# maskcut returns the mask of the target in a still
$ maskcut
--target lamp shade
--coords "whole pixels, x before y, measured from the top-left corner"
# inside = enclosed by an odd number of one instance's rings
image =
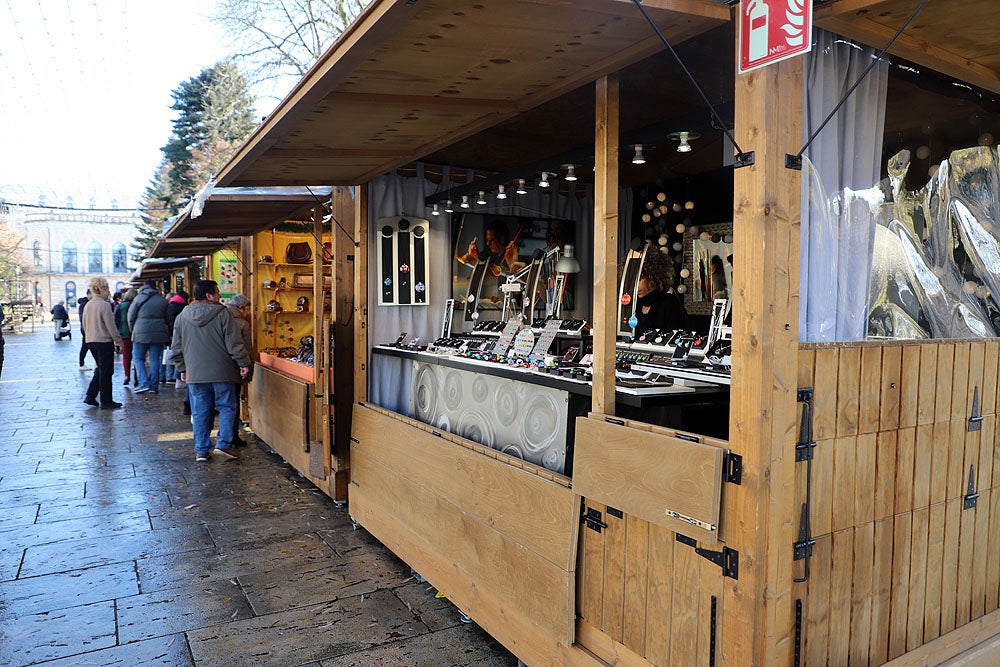
[[[564,254],[557,262],[555,266],[555,271],[561,273],[578,273],[582,270],[579,262],[573,255],[574,247],[570,244],[564,245]]]

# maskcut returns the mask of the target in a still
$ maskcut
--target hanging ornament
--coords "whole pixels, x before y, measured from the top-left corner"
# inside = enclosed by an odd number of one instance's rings
[[[677,292],[682,294],[686,292],[687,291],[687,287],[683,284],[679,284],[676,288]]]
[[[689,200],[685,202],[684,207],[687,210],[693,210],[695,207],[694,201]]]
[[[682,206],[679,202],[675,202],[672,207],[673,212],[679,212],[682,210]]]
[[[683,246],[681,242],[676,242],[674,243],[673,243],[672,247],[674,251],[681,251]]]
[[[656,196],[657,201],[661,202],[665,202],[667,198],[666,194],[663,192],[659,192]]]
[[[686,231],[687,227],[683,224],[677,224],[675,228],[676,232],[680,234],[682,234]]]
[[[680,272],[680,276],[685,279],[689,277],[691,274],[690,270],[687,268],[682,268]]]

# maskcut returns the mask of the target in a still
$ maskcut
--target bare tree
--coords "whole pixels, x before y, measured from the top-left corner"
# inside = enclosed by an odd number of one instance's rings
[[[288,77],[301,78],[362,10],[369,0],[220,0],[212,20],[222,26],[231,37],[231,45],[235,52],[233,56],[240,64],[249,81],[254,84]]]

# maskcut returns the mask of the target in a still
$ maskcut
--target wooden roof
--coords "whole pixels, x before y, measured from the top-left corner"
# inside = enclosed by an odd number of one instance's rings
[[[507,0],[503,2],[461,3],[445,0],[374,0],[219,173],[219,185],[357,184],[449,146],[663,50],[662,43],[630,0]],[[730,21],[730,7],[710,0],[645,0],[643,4],[673,46]],[[480,162],[488,162],[488,155],[479,154]]]
[[[212,190],[204,204],[200,215],[194,215],[193,207],[189,205],[163,234],[164,244],[158,244],[157,251],[162,254],[166,247],[183,239],[204,239],[201,244],[210,246],[213,238],[218,244],[211,251],[222,247],[230,237],[252,234],[288,220],[312,220],[312,209],[330,199],[332,189],[327,186],[260,188],[232,188],[218,187]]]
[[[200,237],[185,238],[162,238],[158,239],[149,253],[149,258],[183,258],[209,255],[227,246],[239,249],[240,237],[220,238]]]
[[[1000,42],[997,38],[997,22],[1000,17],[1000,4],[995,0],[930,0],[898,39],[889,52],[992,92],[1000,93]],[[918,6],[921,0],[830,0],[815,8],[814,23],[820,27],[877,48],[883,47]]]
[[[199,263],[203,259],[200,257],[186,257],[182,258],[162,259],[147,259],[142,262],[139,268],[135,271],[131,277],[131,282],[140,282],[147,279],[165,277],[184,270],[185,267]]]

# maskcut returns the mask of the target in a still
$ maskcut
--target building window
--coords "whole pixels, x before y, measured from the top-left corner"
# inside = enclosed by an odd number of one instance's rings
[[[33,263],[35,267],[40,267],[44,266],[44,260],[42,256],[42,249],[41,242],[36,240],[32,245],[32,251]]]
[[[127,272],[127,251],[126,246],[122,243],[116,243],[113,247],[112,252],[113,268],[113,272],[118,273],[123,273]]]
[[[98,241],[93,241],[88,246],[88,269],[90,273],[103,273],[103,250],[101,245]]]
[[[75,243],[71,241],[66,241],[62,247],[62,271],[68,273],[74,273],[78,272],[77,247]]]
[[[75,208],[74,207],[73,203],[74,204],[72,196],[67,196],[66,199],[66,208],[71,209]]]

